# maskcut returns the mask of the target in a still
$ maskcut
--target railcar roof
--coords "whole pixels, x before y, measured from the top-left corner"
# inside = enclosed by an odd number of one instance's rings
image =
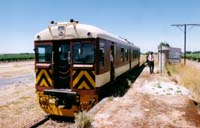
[[[135,45],[131,43],[131,44],[127,41],[116,36],[101,29],[91,25],[82,24],[73,22],[59,22],[61,23],[52,24],[48,26],[49,27],[45,29],[35,35],[35,41],[46,40],[52,40],[69,39],[74,39],[99,38],[107,39],[113,41],[113,42],[124,43],[128,45]]]

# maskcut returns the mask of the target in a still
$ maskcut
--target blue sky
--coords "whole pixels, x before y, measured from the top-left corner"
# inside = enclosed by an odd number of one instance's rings
[[[126,38],[140,47],[142,52],[153,51],[157,51],[157,47],[161,41],[167,41],[171,46],[183,48],[183,32],[176,27],[169,26],[172,24],[191,24],[196,23],[200,24],[200,0],[2,0],[0,6],[0,40],[1,38],[0,47],[0,53],[16,53],[33,52],[33,40],[36,33],[46,28],[51,20],[58,21],[68,21],[72,18],[79,21],[81,23],[94,25],[118,36]],[[195,51],[200,50],[200,27],[193,27],[192,29],[188,28],[187,39],[187,50]]]

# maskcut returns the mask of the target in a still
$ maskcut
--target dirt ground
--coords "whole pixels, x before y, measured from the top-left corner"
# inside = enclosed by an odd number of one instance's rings
[[[39,106],[36,101],[35,86],[34,61],[25,61],[23,62],[18,62],[0,63],[0,128],[26,128],[30,126],[36,122],[41,119],[46,115]],[[71,127],[69,126],[73,124],[71,123],[58,123],[52,120],[48,121],[43,125],[39,127],[44,128],[48,128],[65,127]]]
[[[21,61],[23,62],[18,62],[0,63],[0,78],[12,78],[18,76],[22,76],[27,74],[34,73],[34,62],[32,61]]]
[[[93,110],[93,112],[89,112],[93,119],[92,123],[92,127],[97,128],[130,128],[134,127],[153,128],[157,127],[170,128],[200,128],[200,109],[196,107],[193,103],[191,99],[194,98],[191,92],[180,85],[178,85],[174,82],[168,77],[163,75],[157,74],[150,75],[148,67],[146,67],[140,76],[131,87],[128,91],[123,97],[112,98],[107,98],[108,100],[99,106],[97,105]],[[46,115],[40,108],[36,101],[35,89],[34,84],[35,82],[33,61],[29,61],[27,62],[23,62],[1,63],[0,66],[0,125],[1,128],[21,128],[29,126],[38,120]],[[44,128],[56,128],[60,127],[71,128],[76,126],[72,123],[58,123],[52,120],[39,127]],[[12,81],[7,85],[5,86],[1,85],[1,82],[6,80]],[[20,76],[26,76],[22,79],[15,80]],[[200,69],[199,62],[194,64]],[[15,79],[13,82],[11,78]],[[29,79],[28,81],[23,79]]]
[[[0,83],[3,81],[9,81],[9,84],[0,86],[0,127],[3,128],[22,128],[27,126],[28,124],[33,123],[40,118],[46,114],[41,111],[41,110],[37,104],[36,101],[35,91],[34,86],[34,68],[33,61],[28,61],[24,62],[19,62],[1,63],[0,66]],[[20,79],[15,80],[16,77],[20,77],[25,75],[24,79]],[[25,79],[29,79],[28,81],[24,80]]]
[[[174,82],[167,76],[162,75],[158,74],[154,74],[150,75],[148,67],[146,67],[140,76],[123,97],[110,99],[106,102],[99,108],[93,110],[90,114],[94,120],[91,125],[95,128],[142,128],[187,128],[200,128],[200,108],[196,107],[191,99],[194,99],[194,97],[190,91],[180,85],[178,85]]]

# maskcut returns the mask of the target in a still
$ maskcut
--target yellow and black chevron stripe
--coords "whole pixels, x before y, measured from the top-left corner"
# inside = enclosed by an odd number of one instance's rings
[[[35,70],[36,72],[36,85],[46,87],[51,87],[53,85],[52,80],[52,70],[46,69],[37,69]]]
[[[78,89],[94,89],[95,87],[95,72],[91,70],[74,70],[73,73],[73,88]]]

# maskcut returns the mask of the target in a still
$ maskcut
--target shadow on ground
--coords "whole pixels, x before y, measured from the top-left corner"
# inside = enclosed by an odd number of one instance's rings
[[[117,78],[116,79],[116,80],[107,84],[101,88],[99,93],[100,95],[100,100],[101,100],[106,97],[113,96],[115,97],[120,96],[120,97],[124,95],[135,81],[139,76],[145,67],[145,64],[141,64],[143,65],[137,67],[130,71],[124,74]]]

